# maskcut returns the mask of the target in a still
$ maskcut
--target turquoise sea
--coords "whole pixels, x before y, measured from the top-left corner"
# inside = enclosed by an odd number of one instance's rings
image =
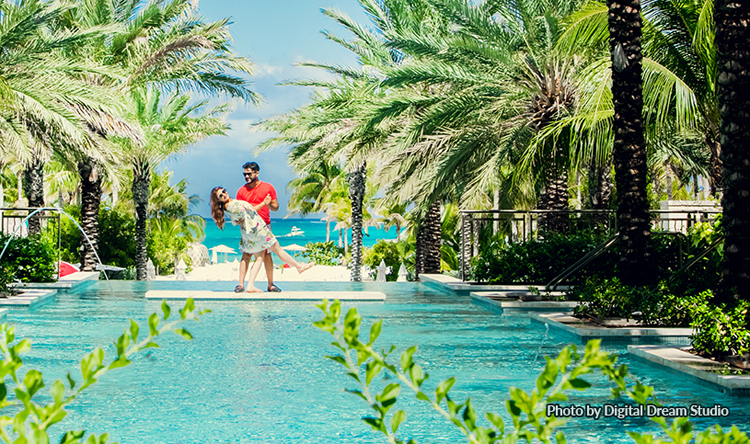
[[[283,247],[295,244],[303,246],[311,242],[326,242],[326,226],[324,221],[311,218],[272,218],[271,226],[273,233],[277,236],[279,243]],[[208,218],[206,222],[206,239],[202,242],[208,249],[220,245],[226,245],[239,253],[240,228],[227,223],[223,232],[218,229],[212,219]],[[396,231],[394,227],[388,231],[369,227],[362,243],[367,247],[374,245],[378,239],[396,239]],[[336,223],[331,223],[331,240],[338,244],[338,232],[332,230]],[[291,233],[294,226],[305,234],[293,236],[284,236]],[[235,258],[239,260],[241,254],[227,254],[227,260],[231,262]],[[218,262],[225,262],[224,254],[218,254]],[[348,233],[349,242],[351,242],[351,229]],[[279,262],[278,258],[274,257],[275,261]]]

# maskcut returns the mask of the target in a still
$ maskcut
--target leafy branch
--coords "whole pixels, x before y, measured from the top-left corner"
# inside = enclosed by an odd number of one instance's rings
[[[411,390],[417,399],[424,402],[457,427],[470,444],[515,443],[520,441],[550,443],[562,444],[566,442],[563,432],[555,431],[566,422],[547,413],[547,404],[567,401],[569,392],[586,390],[592,385],[582,377],[598,371],[614,385],[611,390],[613,398],[625,396],[640,404],[658,403],[653,394],[653,387],[643,385],[629,373],[625,365],[616,366],[617,356],[601,352],[599,340],[588,341],[582,356],[575,345],[565,347],[555,359],[546,356],[546,365],[536,381],[536,387],[530,394],[518,388],[511,388],[506,408],[513,425],[508,428],[500,415],[488,411],[484,416],[492,426],[486,427],[477,424],[479,415],[468,398],[459,404],[451,398],[450,391],[457,380],[452,377],[439,383],[432,396],[422,388],[429,375],[412,359],[418,347],[410,347],[400,355],[400,368],[388,362],[388,358],[396,350],[395,346],[377,351],[374,343],[381,333],[382,319],[370,326],[368,342],[360,341],[361,315],[352,307],[341,321],[341,305],[338,300],[330,304],[325,300],[318,306],[325,315],[321,320],[313,323],[317,328],[332,335],[334,340],[331,344],[342,353],[326,357],[345,367],[347,374],[359,384],[359,388],[345,390],[363,399],[376,414],[362,418],[374,430],[382,433],[391,444],[401,444],[405,441],[397,437],[398,428],[406,419],[405,410],[397,410],[389,417],[389,413],[396,404],[402,385]],[[677,418],[669,426],[664,418],[653,418],[676,443],[688,443],[693,436],[688,418]],[[717,442],[748,443],[746,435],[735,428],[726,433],[717,427],[700,433],[697,442],[704,444]],[[372,390],[371,383],[384,370],[398,381],[387,385],[379,392]],[[628,432],[640,444],[661,443],[650,436]]]
[[[45,386],[42,373],[36,370],[29,370],[20,383],[16,372],[24,365],[20,355],[31,348],[30,342],[25,339],[16,342],[14,327],[0,323],[0,350],[3,355],[3,360],[0,364],[0,411],[20,403],[24,407],[12,417],[6,415],[0,416],[0,438],[5,443],[28,444],[49,444],[47,429],[63,420],[67,414],[65,407],[72,402],[86,389],[97,382],[103,376],[110,371],[127,366],[132,362],[130,357],[144,349],[160,347],[154,340],[160,335],[170,331],[188,340],[193,339],[192,333],[183,328],[176,328],[178,324],[191,320],[198,321],[203,314],[211,310],[196,311],[193,299],[188,299],[183,308],[179,310],[179,318],[167,323],[171,313],[171,307],[164,301],[161,306],[162,314],[152,313],[148,318],[148,335],[139,341],[140,331],[139,325],[131,319],[130,325],[114,343],[117,355],[113,361],[105,365],[105,353],[100,347],[81,358],[81,382],[79,386],[69,372],[67,375],[68,389],[60,378],[51,385],[50,392],[53,402],[41,405],[33,401],[33,397]],[[61,437],[60,444],[80,444],[86,431],[68,431]],[[98,437],[90,435],[85,444],[106,444],[110,437],[106,433]],[[16,387],[12,390],[17,401],[8,400],[8,387],[5,380],[9,375]],[[7,426],[11,426],[12,433],[8,432]]]

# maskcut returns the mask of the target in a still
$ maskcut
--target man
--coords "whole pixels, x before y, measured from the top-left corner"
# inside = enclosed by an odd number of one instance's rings
[[[264,221],[270,230],[271,226],[270,214],[269,210],[278,211],[279,206],[275,189],[271,184],[259,180],[259,176],[260,166],[255,162],[248,162],[243,165],[245,184],[237,191],[236,198],[250,203]],[[279,292],[282,290],[273,283],[273,261],[271,253],[269,251],[264,260],[264,265],[268,281],[268,292]],[[253,259],[252,255],[243,253],[240,268],[240,276],[243,283],[244,277]],[[241,287],[239,291],[244,291]]]

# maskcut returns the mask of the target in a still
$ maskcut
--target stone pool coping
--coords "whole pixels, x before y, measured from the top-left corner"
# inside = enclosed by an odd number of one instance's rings
[[[712,369],[719,370],[725,369],[726,365],[692,354],[679,348],[654,345],[629,345],[627,349],[629,353],[639,358],[667,369],[673,373],[677,373],[726,394],[738,396],[750,396],[750,375],[724,375],[708,371]]]
[[[569,311],[575,308],[579,303],[575,301],[523,301],[515,299],[503,299],[508,292],[496,291],[494,292],[471,292],[470,296],[473,302],[503,312],[559,312],[563,310]]]
[[[0,299],[0,307],[9,308],[35,308],[46,303],[54,300],[58,290],[30,289],[24,291],[20,294]]]
[[[519,284],[497,285],[487,285],[465,282],[457,278],[441,274],[420,274],[419,277],[420,282],[431,285],[449,289],[457,293],[469,293],[475,291],[527,291],[530,287],[534,287],[544,292],[545,285]],[[570,287],[561,285],[556,288],[562,291],[566,290]]]
[[[18,283],[11,285],[13,288],[34,289],[52,289],[72,291],[79,288],[92,284],[98,281],[101,273],[98,270],[93,272],[78,272],[59,278],[57,282],[43,283]]]
[[[566,313],[552,313],[530,314],[531,320],[541,323],[549,324],[550,327],[570,333],[585,341],[598,338],[634,340],[638,339],[655,340],[687,340],[692,333],[692,329],[688,328],[670,328],[648,327],[637,326],[633,327],[624,327],[610,328],[601,326],[576,318]]]
[[[319,301],[325,299],[332,300],[336,299],[344,301],[383,301],[387,298],[384,293],[376,291],[288,291],[277,293],[272,292],[254,293],[235,293],[231,291],[202,291],[180,290],[148,290],[145,295],[146,299],[157,299],[184,300],[190,298],[197,300],[230,300],[263,301],[271,300],[280,301]]]

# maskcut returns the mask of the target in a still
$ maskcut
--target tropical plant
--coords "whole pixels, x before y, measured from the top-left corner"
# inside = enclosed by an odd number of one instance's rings
[[[118,82],[106,82],[111,88],[115,88],[121,96],[141,101],[145,104],[141,111],[149,111],[148,106],[153,103],[154,92],[146,92],[151,88],[178,91],[172,99],[179,104],[181,93],[190,90],[211,95],[224,95],[257,104],[259,97],[248,88],[249,82],[241,74],[252,73],[250,61],[233,53],[230,46],[231,37],[227,29],[228,19],[207,23],[197,13],[189,0],[157,0],[152,2],[125,0],[80,5],[67,11],[59,24],[62,29],[94,29],[105,27],[116,30],[111,35],[74,48],[75,54],[86,53],[101,63],[119,70],[123,74]],[[82,224],[91,238],[98,238],[95,225],[98,203],[101,199],[101,164],[85,158],[78,164],[82,178],[83,198]],[[144,279],[145,256],[142,245],[138,250],[138,277]],[[133,184],[138,187],[139,208],[148,186],[143,187],[137,179]],[[152,148],[153,144],[132,155],[131,159],[144,160],[143,152]],[[130,148],[141,147],[131,139]],[[149,175],[139,171],[141,177],[148,179]],[[84,256],[84,267],[91,266]],[[143,234],[143,228],[139,227],[138,232]]]
[[[400,437],[405,433],[398,431],[407,418],[405,410],[396,410],[403,387],[457,428],[470,444],[514,443],[523,442],[562,443],[566,442],[563,432],[557,429],[565,425],[564,414],[558,402],[569,400],[573,393],[592,387],[584,377],[598,371],[612,384],[611,392],[613,398],[627,397],[641,405],[657,403],[653,387],[645,386],[630,373],[625,365],[616,365],[617,356],[600,351],[600,339],[587,342],[584,353],[579,353],[576,344],[563,348],[556,358],[547,357],[545,367],[539,376],[531,393],[512,386],[507,403],[507,411],[502,415],[487,411],[483,416],[489,423],[480,424],[479,415],[469,399],[457,403],[450,391],[458,380],[454,377],[439,382],[432,396],[423,384],[430,376],[414,359],[418,346],[411,346],[400,354],[400,366],[388,360],[396,352],[396,346],[378,349],[375,344],[381,333],[383,321],[378,319],[370,328],[368,337],[362,327],[362,316],[352,307],[341,320],[341,302],[335,301],[329,305],[326,300],[318,306],[324,313],[323,319],[312,323],[321,330],[332,335],[336,354],[326,357],[345,368],[346,373],[356,382],[357,388],[345,390],[362,399],[372,411],[372,416],[363,416],[362,421],[392,444],[415,442]],[[702,443],[736,442],[747,443],[750,439],[735,427],[727,432],[716,426],[694,435],[692,425],[686,417],[675,418],[670,425],[663,417],[650,418],[661,427],[661,432],[677,442],[684,443],[691,442],[693,438]],[[639,444],[661,442],[646,434],[627,432]],[[387,380],[381,391],[373,382],[382,379]],[[503,418],[506,414],[513,422],[507,426]]]
[[[153,89],[132,91],[134,117],[146,130],[145,142],[138,147],[127,140],[123,142],[129,145],[125,151],[125,157],[132,170],[133,177],[132,188],[136,217],[135,241],[136,245],[136,271],[138,280],[145,280],[147,257],[146,250],[147,222],[149,215],[149,195],[153,193],[150,182],[153,174],[153,169],[162,161],[171,155],[184,151],[187,147],[213,135],[224,135],[228,128],[221,117],[228,111],[225,105],[204,112],[205,102],[189,105],[190,98],[186,95],[172,95],[163,99],[160,91]],[[187,213],[187,205],[183,205],[183,214]],[[176,193],[175,197],[183,194]]]
[[[51,282],[55,281],[56,265],[56,253],[54,244],[40,234],[32,235],[22,238],[0,233],[0,251],[4,251],[0,261],[0,269],[3,269],[7,278],[14,282],[18,281],[26,283],[31,282]]]
[[[129,365],[135,355],[146,349],[160,346],[155,342],[160,335],[171,332],[188,340],[194,339],[192,334],[185,329],[177,326],[185,321],[196,320],[211,310],[196,311],[193,299],[188,299],[183,308],[179,310],[180,319],[168,322],[172,310],[166,302],[162,302],[162,315],[153,312],[148,318],[148,334],[143,335],[138,324],[131,319],[129,326],[120,337],[115,340],[116,356],[109,364],[105,363],[105,351],[98,347],[82,358],[79,381],[68,371],[65,382],[59,378],[50,385],[49,395],[45,396],[41,391],[46,386],[41,371],[27,368],[21,355],[28,353],[32,346],[29,340],[16,338],[15,328],[5,323],[0,324],[0,346],[5,364],[0,371],[3,387],[10,389],[0,392],[0,401],[6,413],[5,421],[15,426],[4,429],[1,440],[5,443],[50,443],[50,428],[58,428],[67,415],[66,408],[109,372]],[[63,444],[108,444],[110,434],[104,433],[98,436],[91,434],[84,440],[86,430],[71,430],[61,434],[59,442]],[[8,393],[15,393],[11,398]]]

